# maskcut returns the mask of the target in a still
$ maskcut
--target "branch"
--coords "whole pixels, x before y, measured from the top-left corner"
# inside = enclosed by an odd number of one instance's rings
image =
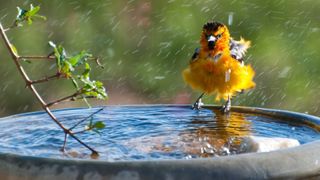
[[[104,67],[101,63],[99,57],[95,57],[97,58],[92,58],[97,64],[97,65],[103,69],[104,69]]]
[[[55,60],[55,56],[19,56],[18,59],[21,60],[25,59],[30,60]]]
[[[61,77],[61,74],[59,73],[54,74],[56,75],[49,76],[45,76],[45,77],[41,79],[35,80],[30,81],[31,84],[35,84],[40,83],[47,82],[51,80],[56,79]]]
[[[74,132],[72,133],[77,134],[84,133],[84,132],[92,130],[94,128],[89,128],[91,129],[85,129],[80,131]]]
[[[69,135],[74,139],[91,151],[92,158],[98,156],[98,152],[83,142],[78,138],[69,130],[65,128],[63,124],[54,116],[48,106],[42,98],[34,86],[31,82],[32,82],[26,73],[24,69],[20,64],[19,61],[20,57],[16,54],[10,41],[9,40],[1,23],[0,24],[0,34],[15,64],[18,70],[25,81],[27,85],[36,97],[37,99],[40,103],[42,107],[56,124],[64,131],[64,133]],[[33,56],[27,56],[30,57],[35,57]],[[79,93],[78,91],[74,94]]]
[[[95,98],[95,96],[88,96],[76,97],[78,96],[82,94],[83,93],[77,92],[73,94],[62,98],[54,101],[47,104],[47,107],[49,107],[57,104],[63,102],[74,101],[86,98]]]
[[[72,130],[85,121],[92,117],[96,114],[100,112],[104,109],[104,108],[105,107],[101,108],[95,112],[93,113],[89,116],[81,120],[73,126],[70,128],[69,127],[70,132]],[[77,133],[79,133],[78,131]],[[74,134],[76,134],[75,132]]]
[[[4,32],[8,31],[12,29],[11,27],[4,29]]]
[[[44,108],[45,110],[52,119],[64,132],[64,133],[69,135],[74,139],[91,151],[93,156],[99,155],[97,154],[99,153],[92,148],[83,142],[78,138],[69,130],[64,127],[52,113],[50,109],[47,107]]]
[[[73,94],[62,98],[54,101],[47,104],[46,106],[49,107],[61,102],[71,101],[75,101],[76,100],[75,98],[82,93],[78,91]]]
[[[7,48],[8,49],[10,54],[14,60],[17,60],[18,58],[19,57],[15,54],[11,44],[8,38],[5,33],[5,31],[1,23],[0,24],[0,28],[1,36],[3,39]]]
[[[18,26],[16,24],[14,21],[13,24],[9,27],[5,29],[4,28],[4,32],[8,31]]]
[[[66,145],[67,141],[67,137],[68,135],[69,134],[65,133],[63,146],[61,147],[61,151],[64,152],[65,150]]]

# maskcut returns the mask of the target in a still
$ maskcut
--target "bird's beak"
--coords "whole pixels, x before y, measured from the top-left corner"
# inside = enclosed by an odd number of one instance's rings
[[[211,35],[210,37],[209,35],[208,42],[208,46],[209,50],[213,50],[217,39],[215,38],[217,37],[215,37]]]

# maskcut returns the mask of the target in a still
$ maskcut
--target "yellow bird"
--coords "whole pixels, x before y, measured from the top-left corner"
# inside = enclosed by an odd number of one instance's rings
[[[216,95],[216,101],[223,99],[227,102],[221,109],[225,112],[230,111],[231,105],[231,97],[235,95],[237,92],[241,92],[247,89],[253,88],[255,85],[253,78],[255,73],[251,66],[244,64],[243,58],[247,50],[250,46],[250,41],[247,41],[242,38],[238,41],[231,39],[228,28],[224,24],[217,22],[208,22],[203,27],[200,40],[200,48],[197,49],[193,55],[188,67],[182,73],[185,82],[190,85],[192,89],[197,90],[202,92],[201,96],[196,101],[193,106],[193,109],[200,109],[202,104],[201,99],[204,94],[211,95]]]

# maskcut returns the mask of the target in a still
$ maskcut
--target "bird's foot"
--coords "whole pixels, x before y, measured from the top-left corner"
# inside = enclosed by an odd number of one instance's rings
[[[195,110],[200,110],[201,108],[204,104],[204,102],[203,104],[201,99],[202,98],[198,99],[192,106],[192,109]]]
[[[223,107],[222,105],[221,111],[224,113],[229,113],[231,109],[231,102],[229,99]]]
[[[231,106],[229,106],[223,105],[221,109],[222,112],[225,113],[229,113],[231,108]]]

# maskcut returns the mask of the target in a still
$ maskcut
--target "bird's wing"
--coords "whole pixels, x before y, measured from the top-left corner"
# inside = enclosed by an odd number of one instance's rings
[[[191,58],[190,62],[191,62],[195,61],[198,57],[200,52],[200,48],[196,48],[194,53]]]
[[[237,41],[233,39],[230,40],[230,52],[232,57],[240,61],[244,58],[245,54],[247,51],[247,50],[250,46],[250,41],[247,41],[242,38],[241,37],[239,41]]]

